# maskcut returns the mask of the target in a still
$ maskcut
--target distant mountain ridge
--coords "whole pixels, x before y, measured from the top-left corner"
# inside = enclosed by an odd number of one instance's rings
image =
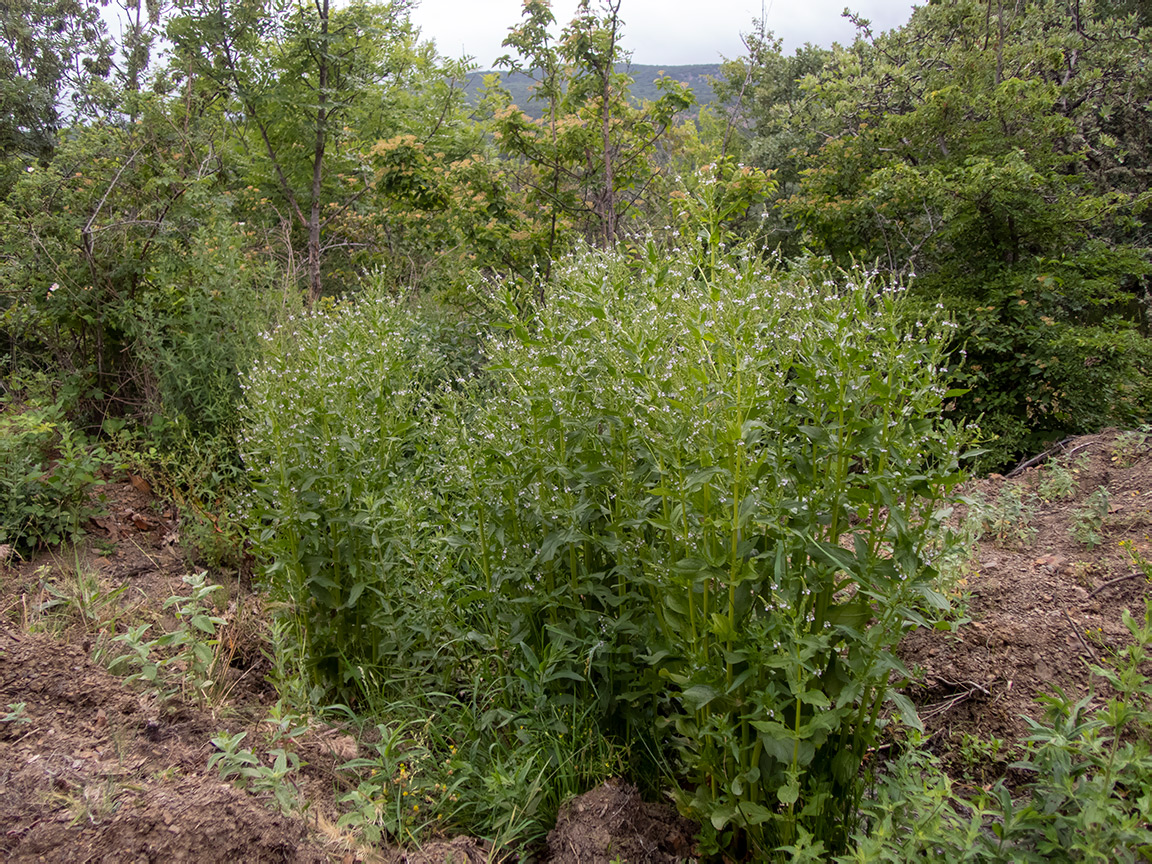
[[[633,79],[631,94],[634,102],[657,100],[660,94],[654,82],[663,74],[692,87],[699,105],[709,104],[713,97],[713,89],[709,78],[720,75],[721,65],[715,64],[671,65],[666,66],[635,64],[618,64],[617,70],[627,72]],[[531,88],[534,83],[533,79],[526,74],[504,70],[476,71],[469,76],[465,86],[466,101],[473,105],[478,103],[485,76],[493,74],[499,75],[504,86],[512,96],[512,101],[530,116],[537,117],[542,116],[544,106],[531,100]]]

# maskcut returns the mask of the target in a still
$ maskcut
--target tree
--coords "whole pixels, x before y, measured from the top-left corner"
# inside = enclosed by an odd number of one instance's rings
[[[379,4],[355,2],[337,9],[327,0],[311,3],[250,0],[235,4],[221,0],[181,0],[182,15],[174,20],[168,31],[188,75],[205,79],[238,105],[237,122],[251,137],[251,150],[265,161],[271,186],[298,231],[305,235],[307,285],[312,301],[322,296],[322,259],[327,251],[357,242],[349,237],[326,238],[327,233],[370,189],[372,173],[346,124],[352,111],[368,99],[381,98],[381,88],[408,64],[414,33],[408,21],[406,0]]]
[[[605,248],[614,244],[626,220],[635,213],[659,171],[652,158],[676,116],[694,104],[690,88],[664,77],[658,82],[662,95],[657,101],[638,107],[629,103],[630,78],[625,70],[627,59],[619,44],[623,24],[619,16],[620,0],[608,0],[596,11],[589,0],[582,0],[574,19],[563,31],[558,42],[552,42],[548,29],[556,22],[546,0],[525,0],[523,24],[511,31],[504,44],[518,52],[497,61],[507,68],[538,76],[538,85],[532,97],[547,105],[542,119],[534,120],[511,102],[509,95],[494,82],[491,91],[495,140],[503,153],[521,162],[520,181],[529,198],[549,214],[548,258],[556,248],[559,229],[568,223],[579,229],[591,241]]]
[[[758,22],[752,34],[745,37],[747,56],[726,62],[714,89],[717,103],[723,106],[728,118],[723,140],[724,153],[736,151],[745,162],[771,170],[777,184],[774,205],[799,191],[806,154],[819,148],[820,139],[815,132],[794,120],[806,101],[805,80],[820,74],[833,54],[829,49],[807,44],[788,56],[782,52],[782,42]],[[765,245],[780,248],[785,255],[792,256],[801,252],[800,239],[794,223],[782,218],[777,206],[768,206],[758,227]]]
[[[382,264],[407,291],[442,290],[454,292],[465,274],[493,275],[532,282],[534,263],[540,259],[543,215],[530,209],[509,180],[507,166],[491,155],[459,85],[467,71],[462,63],[445,64],[430,55],[406,79],[403,91],[379,107],[392,116],[364,118],[359,126],[385,132],[367,153],[375,175],[368,221],[380,239],[372,258],[375,266]]]
[[[0,137],[0,161],[16,154],[37,159],[46,159],[55,146],[57,133],[69,113],[83,111],[90,96],[92,83],[107,77],[111,68],[113,49],[100,16],[101,5],[91,0],[8,0],[0,5]]]
[[[233,421],[239,387],[236,375],[258,327],[266,325],[256,308],[269,304],[267,286],[271,279],[262,251],[249,235],[217,158],[222,146],[214,116],[186,116],[186,103],[150,94],[138,101],[139,122],[78,124],[63,135],[50,163],[22,173],[12,193],[0,205],[0,278],[8,356],[25,371],[46,367],[61,389],[75,394],[70,404],[95,423],[107,416],[162,414],[201,435],[226,430]]]
[[[1147,383],[1150,342],[1138,333],[1141,280],[1149,271],[1148,190],[1152,75],[1144,59],[1152,53],[1152,31],[1139,28],[1135,19],[1096,16],[1094,4],[1040,0],[1026,4],[947,0],[918,8],[906,26],[877,37],[858,19],[861,36],[852,47],[837,49],[820,74],[805,79],[803,101],[793,108],[788,126],[806,147],[800,186],[783,204],[783,212],[803,231],[807,244],[842,264],[864,258],[903,278],[915,275],[913,287],[928,303],[943,301],[955,316],[966,344],[967,361],[959,373],[973,389],[957,406],[968,419],[983,415],[986,430],[1000,436],[1000,459],[1057,435],[1146,417],[1152,400]]]

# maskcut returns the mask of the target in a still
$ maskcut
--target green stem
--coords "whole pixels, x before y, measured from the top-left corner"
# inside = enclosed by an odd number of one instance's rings
[[[733,637],[736,625],[736,589],[741,570],[739,554],[740,529],[739,524],[739,512],[742,490],[742,446],[730,446],[730,459],[733,465],[733,483],[732,526],[730,534],[730,554],[728,602],[729,636],[726,644],[729,659],[734,651]],[[726,663],[726,677],[728,688],[732,686],[734,678],[734,664],[728,659]]]

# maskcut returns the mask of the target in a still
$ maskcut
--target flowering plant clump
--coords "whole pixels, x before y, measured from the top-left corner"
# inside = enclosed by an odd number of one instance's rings
[[[706,826],[706,846],[743,845],[762,857],[802,848],[844,848],[862,792],[861,765],[891,702],[908,723],[917,723],[911,704],[889,687],[904,671],[889,650],[903,633],[946,607],[932,564],[943,501],[957,481],[961,432],[942,422],[948,320],[910,317],[901,290],[857,272],[835,282],[774,271],[755,257],[726,257],[704,271],[692,254],[666,254],[650,244],[640,257],[583,251],[557,269],[546,306],[525,312],[508,295],[500,324],[483,340],[484,372],[472,374],[439,332],[392,302],[374,299],[295,323],[290,339],[274,334],[248,386],[247,461],[264,477],[254,514],[263,520],[271,576],[295,609],[318,682],[366,697],[415,698],[431,691],[468,706],[477,734],[515,740],[517,718],[541,715],[542,706],[572,706],[630,753],[659,753],[682,790],[679,804]]]

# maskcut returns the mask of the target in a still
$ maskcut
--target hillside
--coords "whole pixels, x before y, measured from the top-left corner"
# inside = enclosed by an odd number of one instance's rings
[[[238,573],[213,572],[221,587],[201,601],[218,632],[188,636],[190,643],[168,642],[180,662],[160,658],[153,680],[123,680],[140,661],[121,662],[118,675],[104,669],[111,658],[140,643],[140,622],[165,633],[189,633],[189,597],[174,616],[170,597],[188,594],[193,555],[180,538],[189,521],[138,480],[115,478],[99,487],[106,513],[92,523],[88,543],[26,560],[0,560],[0,701],[9,712],[0,718],[0,810],[0,854],[12,861],[132,860],[152,854],[165,860],[428,863],[491,861],[516,850],[514,844],[448,837],[428,824],[421,849],[397,849],[398,836],[377,834],[375,844],[337,824],[351,797],[378,769],[395,773],[389,785],[408,783],[405,754],[419,754],[415,733],[391,759],[372,726],[297,715],[277,694],[267,596]],[[916,629],[898,649],[911,674],[905,688],[926,727],[923,747],[944,765],[957,789],[974,795],[1002,777],[1016,791],[1031,778],[1013,762],[1024,753],[1023,740],[1044,715],[1043,697],[1059,687],[1083,718],[1093,716],[1110,692],[1090,667],[1111,662],[1133,641],[1121,610],[1140,614],[1148,596],[1147,539],[1152,517],[1152,442],[1148,432],[1106,433],[1067,441],[1043,466],[969,482],[956,526],[972,541],[955,575],[953,627]],[[609,860],[670,862],[690,855],[692,828],[666,804],[646,804],[621,782],[610,781],[567,803],[547,841],[528,851],[553,864]],[[212,680],[197,678],[194,644],[214,652]]]
[[[632,96],[637,103],[658,98],[659,92],[655,82],[662,74],[692,87],[699,105],[706,105],[713,100],[712,78],[720,74],[721,64],[703,64],[672,66],[633,64],[619,64],[618,69],[627,71],[633,79]],[[490,75],[499,75],[504,87],[510,92],[514,103],[522,108],[531,116],[541,116],[541,108],[529,98],[534,81],[529,75],[503,70],[474,71],[469,77],[465,86],[466,97],[469,105],[478,104],[485,78]]]

